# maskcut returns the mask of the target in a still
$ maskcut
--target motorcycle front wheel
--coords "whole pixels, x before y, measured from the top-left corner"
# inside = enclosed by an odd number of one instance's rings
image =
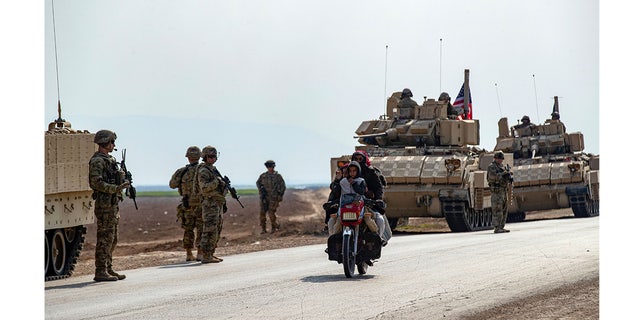
[[[342,254],[343,260],[342,262],[345,276],[348,278],[352,278],[354,274],[355,268],[355,257],[353,243],[352,239],[350,234],[344,234],[342,243],[343,245],[342,250]]]

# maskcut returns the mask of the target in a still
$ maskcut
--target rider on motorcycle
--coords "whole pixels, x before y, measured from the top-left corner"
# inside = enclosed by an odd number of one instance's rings
[[[360,172],[361,168],[359,163],[356,161],[351,161],[348,166],[347,171],[347,176],[342,178],[340,181],[341,196],[343,194],[356,193],[365,196],[369,193],[365,179],[361,176]],[[384,219],[380,213],[370,209],[365,216],[365,222],[370,230],[377,232],[381,239],[383,244],[386,244],[387,240],[383,235],[385,224]],[[336,224],[337,214],[333,213],[330,217],[328,223],[328,227],[329,235],[332,235],[341,232],[342,229],[340,224]],[[371,219],[371,215],[374,215],[375,223]]]

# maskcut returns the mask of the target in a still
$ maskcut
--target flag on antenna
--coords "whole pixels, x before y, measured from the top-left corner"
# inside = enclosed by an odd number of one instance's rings
[[[464,84],[463,84],[461,89],[458,94],[453,104],[452,105],[456,110],[461,115],[463,119],[472,119],[472,102],[470,90],[469,91],[469,98],[468,109],[469,107],[468,113],[464,116],[465,112],[464,107]]]

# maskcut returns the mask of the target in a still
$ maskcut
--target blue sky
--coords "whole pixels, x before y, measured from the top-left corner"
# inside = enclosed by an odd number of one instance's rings
[[[536,123],[542,123],[550,114],[555,94],[560,97],[560,112],[569,132],[583,131],[587,152],[599,153],[598,3],[594,1],[377,1],[357,2],[329,1],[316,2],[292,1],[59,1],[55,2],[59,89],[64,118],[76,128],[93,131],[108,129],[118,132],[117,148],[127,148],[128,162],[138,185],[166,184],[173,171],[187,162],[183,155],[189,145],[213,145],[222,153],[217,166],[237,184],[254,184],[266,159],[274,159],[288,184],[329,182],[330,178],[329,157],[350,154],[357,143],[352,137],[361,121],[373,119],[384,113],[385,97],[408,86],[418,101],[424,96],[435,98],[444,90],[455,96],[463,83],[464,69],[470,69],[470,82],[475,118],[480,120],[481,147],[492,149],[497,135],[497,120],[504,115],[513,124],[526,113]],[[57,94],[51,1],[44,5],[44,29],[45,89],[42,128],[57,117]]]

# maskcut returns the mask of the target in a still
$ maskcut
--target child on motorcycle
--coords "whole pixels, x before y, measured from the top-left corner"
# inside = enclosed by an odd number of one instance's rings
[[[361,177],[360,164],[356,161],[351,161],[347,168],[347,176],[340,180],[341,195],[353,193],[359,194],[364,196],[368,192],[365,180]],[[381,236],[385,226],[384,219],[379,212],[371,211],[374,216],[375,222],[371,221],[371,216],[369,215],[365,216],[365,222],[369,228],[371,230],[378,233],[381,237],[383,244],[386,244],[385,238]],[[337,214],[333,213],[330,217],[328,223],[328,230],[330,235],[341,232],[341,225],[336,225]]]

